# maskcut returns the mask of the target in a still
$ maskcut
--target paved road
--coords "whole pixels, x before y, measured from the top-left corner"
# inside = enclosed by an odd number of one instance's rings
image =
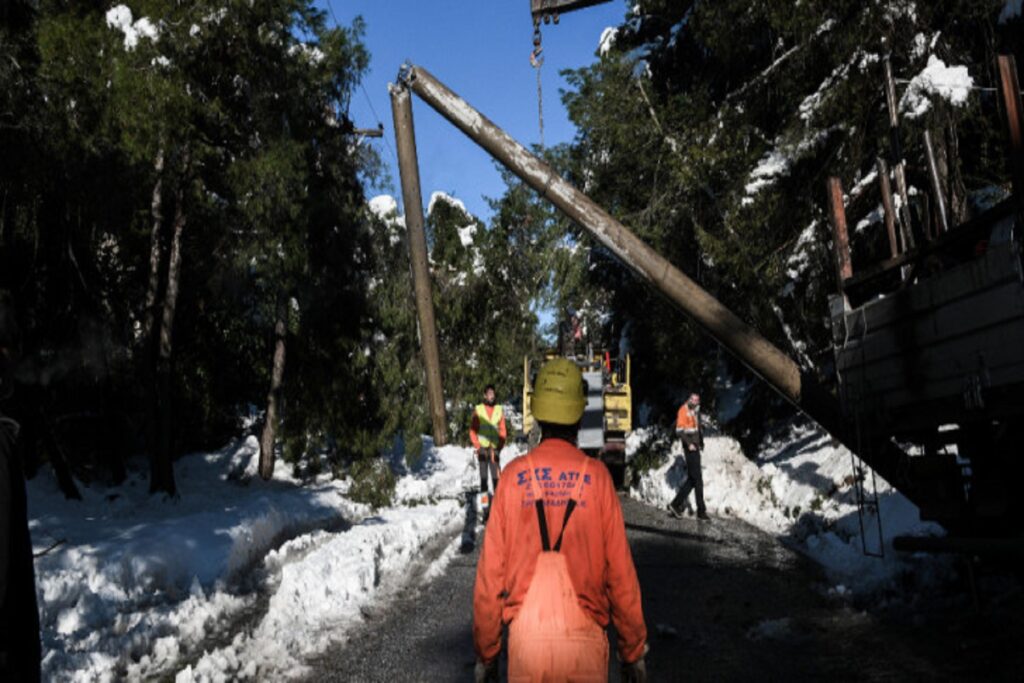
[[[629,536],[640,579],[651,647],[648,666],[650,681],[850,679],[891,680],[954,678],[1016,678],[1024,665],[1019,646],[1020,617],[1009,617],[1011,629],[989,619],[979,626],[968,614],[971,605],[955,600],[939,611],[871,615],[824,597],[818,570],[769,536],[739,521],[720,519],[705,524],[692,519],[676,520],[630,499],[622,499]],[[471,597],[477,555],[475,551],[458,556],[441,577],[403,592],[353,634],[347,643],[314,662],[313,681],[471,681],[474,658],[470,635]],[[611,662],[611,681],[618,680],[617,663]]]

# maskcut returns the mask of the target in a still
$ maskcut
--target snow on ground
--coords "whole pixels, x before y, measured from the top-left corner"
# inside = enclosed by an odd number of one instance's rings
[[[941,578],[945,565],[935,559],[897,554],[892,547],[892,538],[898,535],[931,535],[943,533],[937,525],[920,521],[916,507],[879,477],[877,481],[885,554],[883,560],[865,555],[853,484],[850,452],[811,425],[795,425],[780,438],[762,443],[756,462],[745,457],[736,441],[726,436],[707,436],[703,457],[703,469],[706,505],[711,516],[736,517],[783,539],[824,567],[836,593],[873,594],[895,589],[911,574],[920,585]],[[685,477],[685,465],[676,445],[668,454],[662,444],[662,464],[645,472],[630,493],[643,502],[663,508],[671,501]],[[644,449],[650,449],[656,434],[648,428],[632,433],[626,444],[630,457]],[[877,517],[865,517],[865,537],[869,551],[878,551]]]
[[[82,487],[83,501],[65,501],[48,471],[29,482],[30,525],[37,554],[59,540],[64,542],[35,561],[44,651],[43,669],[46,680],[111,680],[168,677],[183,668],[181,680],[219,680],[249,677],[278,678],[301,672],[301,660],[341,636],[358,618],[359,607],[377,598],[380,587],[401,579],[411,564],[433,543],[457,544],[464,515],[463,492],[477,484],[472,451],[458,447],[432,448],[428,442],[418,463],[410,469],[397,456],[395,505],[375,512],[346,498],[349,483],[325,475],[301,482],[281,463],[272,481],[264,482],[256,476],[258,445],[254,436],[219,451],[182,457],[175,465],[181,498],[161,501],[149,495],[145,474],[135,473],[120,488]],[[255,621],[229,644],[204,654],[200,648],[238,628],[244,620]],[[445,564],[455,553],[444,551],[434,564]]]

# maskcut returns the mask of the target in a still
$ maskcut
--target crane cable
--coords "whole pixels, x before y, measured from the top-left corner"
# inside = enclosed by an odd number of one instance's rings
[[[541,68],[544,62],[542,54],[543,50],[541,43],[540,21],[536,18],[534,22],[533,45],[533,49],[530,54],[530,64],[536,70],[537,80],[537,92],[540,144],[542,149],[544,146],[544,128],[543,109]]]

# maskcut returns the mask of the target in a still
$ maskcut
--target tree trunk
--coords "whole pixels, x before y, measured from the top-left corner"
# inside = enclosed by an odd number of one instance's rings
[[[155,327],[156,307],[159,285],[160,268],[162,260],[162,248],[161,231],[163,219],[162,185],[164,162],[164,150],[160,149],[154,162],[156,177],[152,193],[151,208],[152,221],[150,253],[150,266],[146,294],[143,320],[142,335],[143,342],[150,350],[154,346],[151,336]]]
[[[157,447],[154,451],[151,471],[150,492],[164,492],[172,496],[176,494],[172,458],[172,424],[171,365],[173,346],[173,326],[180,283],[182,237],[187,219],[184,208],[184,179],[175,194],[175,210],[172,237],[159,339],[159,350],[157,362],[157,401],[159,418],[159,434]]]
[[[264,480],[269,480],[272,476],[275,462],[274,447],[279,396],[284,372],[286,355],[287,309],[286,305],[282,301],[278,305],[277,320],[275,326],[275,337],[271,384],[267,399],[266,417],[260,441],[260,450],[259,473]]]
[[[75,482],[63,450],[56,435],[52,424],[47,420],[44,425],[45,432],[44,439],[50,462],[54,470],[59,488],[67,500],[81,500],[82,497]]]

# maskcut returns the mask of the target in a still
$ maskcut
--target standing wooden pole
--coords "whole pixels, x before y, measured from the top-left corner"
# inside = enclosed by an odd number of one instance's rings
[[[1013,176],[1013,193],[1016,198],[1019,210],[1024,211],[1024,136],[1022,119],[1024,115],[1015,59],[1013,55],[1005,54],[998,56],[998,62],[1002,95],[1006,117],[1006,122],[1010,145],[1010,153]]]
[[[877,171],[879,179],[881,200],[883,208],[885,223],[890,249],[891,258],[897,257],[900,252],[895,229],[895,217],[888,165],[882,157],[877,157]]]
[[[949,228],[949,223],[945,193],[939,172],[930,131],[925,130],[923,135],[928,166],[929,176],[933,194],[935,198],[938,217],[938,224],[936,228],[936,234],[948,232]]]
[[[442,382],[425,233],[423,209],[410,92],[405,88],[391,85],[390,89],[398,158],[405,212],[405,218],[419,327],[421,347],[425,369],[427,394],[435,445],[446,445],[447,423]]]
[[[836,177],[829,177],[828,182],[828,196],[830,208],[829,216],[833,234],[833,250],[835,255],[838,291],[843,294],[845,281],[852,277],[853,272],[841,181]]]
[[[895,91],[895,85],[890,60],[887,56],[884,62],[886,98],[890,122],[890,151],[897,188],[901,201],[900,211],[901,219],[901,232],[906,249],[913,249],[915,245],[911,227],[911,218],[908,192],[905,173],[905,168],[899,135],[899,128],[898,109]]]

